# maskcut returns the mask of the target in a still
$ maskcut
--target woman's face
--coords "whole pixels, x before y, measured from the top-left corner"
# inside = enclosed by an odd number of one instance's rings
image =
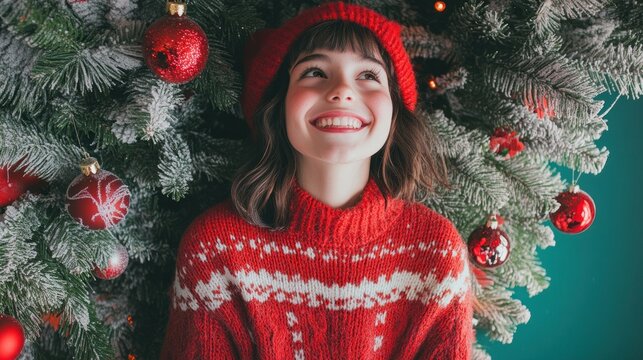
[[[294,149],[304,156],[330,163],[348,163],[368,159],[383,147],[388,137],[392,120],[392,104],[387,77],[382,58],[378,54],[376,58],[365,58],[360,54],[350,50],[340,52],[320,49],[308,54],[303,54],[298,57],[290,71],[290,77],[285,106],[287,135]]]

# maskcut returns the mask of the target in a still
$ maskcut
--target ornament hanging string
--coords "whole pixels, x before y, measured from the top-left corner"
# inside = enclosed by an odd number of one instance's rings
[[[583,173],[579,170],[579,174],[578,177],[575,177],[575,170],[579,165],[579,161],[577,156],[574,160],[574,164],[572,167],[572,186],[577,184],[580,178]]]
[[[78,144],[78,146],[82,149],[83,153],[83,155],[85,158],[89,158],[90,156],[89,154],[83,146],[80,140],[79,134],[76,127],[75,122],[76,121],[72,121],[72,123],[77,140]]]
[[[603,119],[612,109],[616,104],[619,99],[622,95],[620,92],[618,95],[607,110],[598,116],[603,122],[605,122]]]

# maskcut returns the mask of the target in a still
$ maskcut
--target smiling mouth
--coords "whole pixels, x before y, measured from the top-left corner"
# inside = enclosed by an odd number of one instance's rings
[[[314,126],[320,129],[340,129],[357,130],[362,128],[368,125],[353,117],[347,116],[342,116],[340,117],[325,117],[319,118],[311,122]]]

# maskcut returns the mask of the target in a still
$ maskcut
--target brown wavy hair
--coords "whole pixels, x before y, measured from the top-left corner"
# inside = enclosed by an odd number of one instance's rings
[[[437,184],[450,187],[444,158],[435,151],[434,144],[435,135],[425,123],[403,105],[390,57],[370,30],[352,22],[334,20],[318,24],[304,31],[291,47],[270,85],[267,89],[252,119],[254,130],[254,143],[249,147],[245,162],[235,174],[231,187],[231,200],[238,214],[248,222],[257,226],[280,230],[286,229],[290,218],[289,209],[291,194],[290,185],[295,176],[297,166],[295,152],[287,136],[285,122],[285,100],[289,82],[289,68],[301,53],[311,53],[318,48],[334,51],[344,51],[348,48],[365,56],[373,57],[376,51],[383,57],[389,82],[389,89],[393,106],[392,124],[388,138],[384,146],[371,157],[370,172],[381,192],[408,201],[425,201]],[[424,196],[417,195],[420,187],[424,187]]]

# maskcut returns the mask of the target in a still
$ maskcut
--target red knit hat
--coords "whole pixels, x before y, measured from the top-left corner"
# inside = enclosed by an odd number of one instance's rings
[[[323,4],[304,11],[287,21],[280,27],[276,29],[262,29],[252,35],[245,48],[245,82],[241,102],[244,115],[252,130],[251,119],[266,89],[272,81],[290,47],[303,31],[315,25],[329,20],[343,20],[355,23],[371,30],[391,58],[404,105],[411,111],[415,109],[417,98],[416,82],[410,59],[404,48],[401,38],[401,26],[397,23],[370,9],[362,6],[337,2]]]

